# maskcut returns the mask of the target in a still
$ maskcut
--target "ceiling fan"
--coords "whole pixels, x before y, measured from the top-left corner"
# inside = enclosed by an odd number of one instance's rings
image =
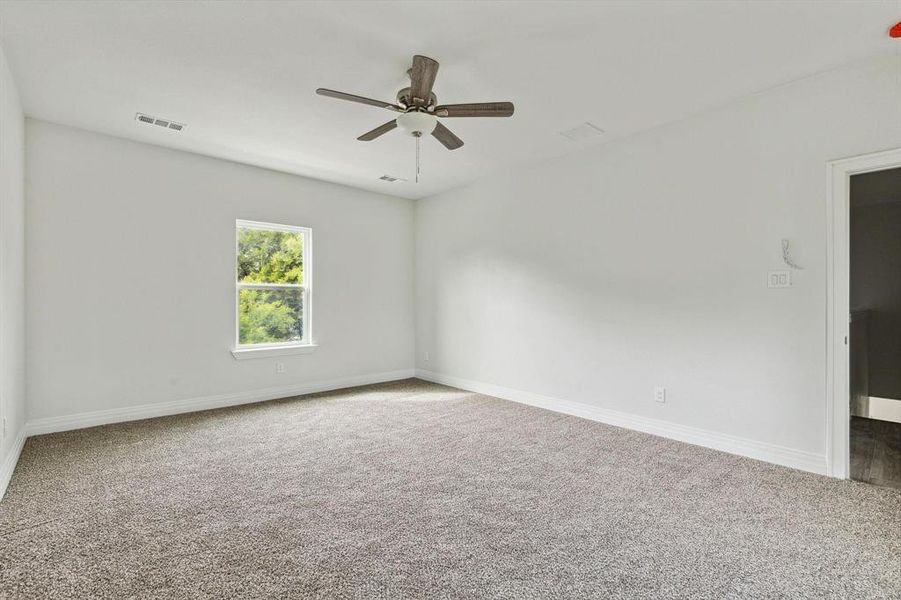
[[[379,107],[399,113],[396,118],[358,137],[359,141],[371,141],[398,127],[406,133],[416,138],[417,148],[416,181],[419,177],[419,141],[423,134],[430,134],[449,150],[454,150],[463,146],[464,142],[440,122],[437,118],[480,117],[510,117],[514,112],[514,105],[510,102],[496,102],[438,105],[436,94],[432,91],[440,64],[433,59],[419,55],[414,55],[412,66],[407,72],[411,80],[411,85],[398,91],[395,103],[381,101],[324,88],[317,89],[316,93],[323,96]]]

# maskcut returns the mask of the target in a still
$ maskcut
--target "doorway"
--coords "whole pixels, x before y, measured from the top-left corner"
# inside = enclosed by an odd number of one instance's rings
[[[829,166],[829,223],[827,285],[827,389],[827,454],[829,474],[835,477],[856,479],[877,485],[901,489],[901,153],[901,149],[831,162]]]
[[[850,300],[849,341],[850,475],[852,479],[887,487],[901,488],[901,167],[852,175],[850,182],[850,241],[849,250]]]

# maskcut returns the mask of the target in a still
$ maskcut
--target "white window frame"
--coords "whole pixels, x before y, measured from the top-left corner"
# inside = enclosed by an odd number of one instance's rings
[[[245,220],[235,220],[234,277],[235,284],[234,301],[234,345],[231,354],[237,359],[256,358],[313,352],[317,346],[312,340],[312,284],[313,280],[312,255],[312,229],[305,227]],[[303,284],[241,283],[238,278],[239,233],[241,229],[252,229],[298,233],[302,235],[303,243],[302,253],[303,261]],[[240,344],[240,293],[241,289],[302,289],[302,308],[303,338],[298,341],[262,344]]]

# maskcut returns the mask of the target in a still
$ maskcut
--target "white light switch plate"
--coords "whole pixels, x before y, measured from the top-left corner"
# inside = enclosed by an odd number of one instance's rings
[[[787,288],[792,286],[791,278],[791,272],[787,270],[781,270],[779,271],[770,271],[767,275],[767,282],[768,288]]]

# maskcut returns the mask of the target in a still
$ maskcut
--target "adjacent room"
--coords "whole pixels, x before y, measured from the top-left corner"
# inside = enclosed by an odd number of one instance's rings
[[[901,598],[901,3],[894,1],[315,1],[0,1],[0,598],[473,598]]]
[[[901,489],[901,167],[853,175],[851,179],[850,212],[850,297],[851,307],[849,328],[851,427],[851,478]]]

